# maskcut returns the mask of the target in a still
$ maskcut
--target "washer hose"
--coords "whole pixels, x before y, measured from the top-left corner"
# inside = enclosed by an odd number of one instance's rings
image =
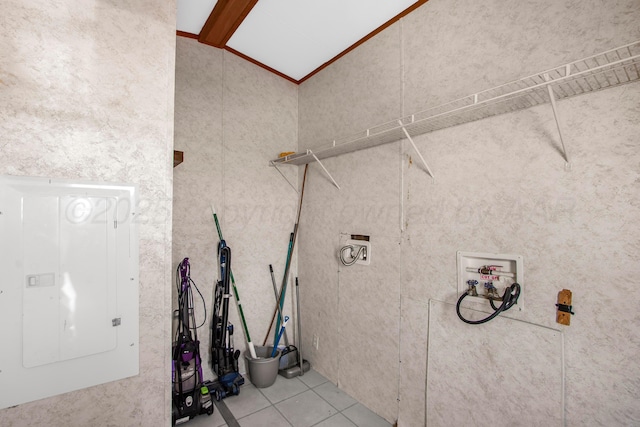
[[[500,314],[501,312],[506,311],[516,304],[519,297],[521,288],[518,283],[513,283],[510,287],[506,289],[502,299],[502,303],[497,309],[491,299],[490,303],[495,312],[483,319],[476,321],[466,319],[461,315],[460,308],[461,303],[468,294],[467,292],[463,293],[456,303],[456,312],[459,318],[464,322],[470,324],[480,324],[488,322]]]

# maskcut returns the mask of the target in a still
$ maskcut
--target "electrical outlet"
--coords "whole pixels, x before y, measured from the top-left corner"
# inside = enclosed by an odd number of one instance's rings
[[[313,337],[313,346],[317,351],[319,348],[319,339],[318,335],[314,334]]]

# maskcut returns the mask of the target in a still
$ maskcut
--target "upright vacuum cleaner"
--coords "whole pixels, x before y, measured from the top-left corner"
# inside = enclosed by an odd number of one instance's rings
[[[200,414],[212,414],[214,409],[209,391],[203,380],[202,367],[195,318],[191,285],[189,260],[185,257],[177,268],[176,277],[176,283],[178,295],[178,310],[177,308],[178,323],[172,351],[172,419],[173,425],[182,424]]]
[[[218,247],[218,253],[220,272],[220,279],[217,283],[214,292],[214,307],[211,325],[211,349],[211,362],[213,371],[217,376],[217,382],[206,383],[218,401],[226,397],[239,394],[241,385],[245,382],[238,370],[238,360],[240,356],[240,350],[234,350],[233,341],[234,326],[228,321],[229,300],[231,296],[230,290],[231,260],[231,249],[226,245],[225,241],[221,240]]]

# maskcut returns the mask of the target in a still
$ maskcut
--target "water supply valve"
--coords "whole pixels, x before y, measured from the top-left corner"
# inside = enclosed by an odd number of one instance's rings
[[[492,281],[489,281],[484,283],[484,287],[486,291],[485,295],[487,299],[493,300],[497,300],[501,301],[503,299],[502,298],[499,294],[497,288],[494,286]]]
[[[476,280],[468,280],[467,283],[469,287],[467,291],[467,295],[474,296],[478,296],[478,293],[476,288],[478,284],[478,281]]]

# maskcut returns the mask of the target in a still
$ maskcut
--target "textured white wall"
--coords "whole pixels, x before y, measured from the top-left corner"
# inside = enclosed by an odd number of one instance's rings
[[[0,21],[0,130],[0,173],[98,181],[130,182],[139,185],[140,208],[140,375],[130,378],[6,409],[0,411],[0,426],[42,425],[61,426],[100,425],[170,425],[169,351],[170,323],[167,314],[170,310],[171,249],[173,110],[175,43],[175,2],[149,0],[131,3],[96,0],[80,4],[70,1],[4,1]],[[16,351],[3,344],[3,351]],[[0,379],[3,389],[11,387]]]
[[[455,392],[444,389],[438,407],[425,408],[425,386],[447,383],[447,371],[426,373],[429,299],[456,302],[456,250],[522,254],[525,258],[525,310],[508,316],[544,327],[556,327],[554,306],[559,289],[573,289],[576,315],[565,332],[566,425],[632,425],[640,422],[636,401],[640,393],[638,364],[637,291],[640,213],[638,205],[640,109],[640,86],[635,84],[559,102],[567,143],[573,157],[573,170],[565,171],[550,105],[431,133],[414,139],[437,176],[434,182],[418,164],[410,143],[397,143],[330,159],[324,162],[343,189],[335,189],[317,167],[313,167],[306,198],[307,215],[301,225],[300,276],[313,296],[303,304],[305,347],[310,350],[312,335],[320,336],[320,348],[309,353],[313,366],[391,422],[398,418],[403,426],[435,425],[465,404],[488,414],[494,410],[483,403],[463,401]],[[300,149],[326,144],[338,137],[530,74],[640,39],[640,2],[635,1],[492,1],[433,0],[301,85],[299,99]],[[345,233],[371,234],[372,266],[341,268],[335,254]],[[540,340],[539,357],[557,361],[562,352]],[[509,386],[532,387],[535,370]],[[557,394],[540,395],[540,408],[550,408]],[[500,360],[515,352],[507,344],[496,350]],[[456,329],[468,334],[463,343],[482,331],[470,327]],[[469,395],[481,396],[488,390],[470,385]],[[462,366],[464,352],[453,352],[449,357]],[[528,425],[550,422],[542,416]],[[446,324],[437,323],[434,330],[446,330]],[[460,423],[473,426],[473,418]],[[435,347],[428,353],[441,356]]]
[[[173,269],[185,257],[190,257],[191,276],[204,296],[208,312],[206,325],[198,331],[206,379],[214,378],[209,362],[209,323],[212,310],[212,288],[219,277],[216,253],[218,238],[210,207],[215,205],[225,239],[232,252],[232,268],[251,337],[255,345],[262,345],[275,305],[268,265],[273,264],[278,287],[281,283],[289,239],[296,217],[297,195],[275,169],[268,166],[268,162],[284,149],[296,150],[297,144],[297,86],[227,52],[201,44],[195,40],[178,37],[177,42],[175,147],[184,152],[185,161],[174,170],[174,206]],[[235,326],[235,348],[244,351],[246,347],[241,324],[235,306],[230,303],[230,320]],[[297,176],[297,168],[283,168],[283,172],[295,185]],[[204,317],[199,296],[195,294],[197,321],[202,321]],[[285,313],[291,315],[291,299],[287,300]],[[240,371],[244,371],[244,357],[240,358]],[[295,274],[297,264],[293,262],[291,277]]]

